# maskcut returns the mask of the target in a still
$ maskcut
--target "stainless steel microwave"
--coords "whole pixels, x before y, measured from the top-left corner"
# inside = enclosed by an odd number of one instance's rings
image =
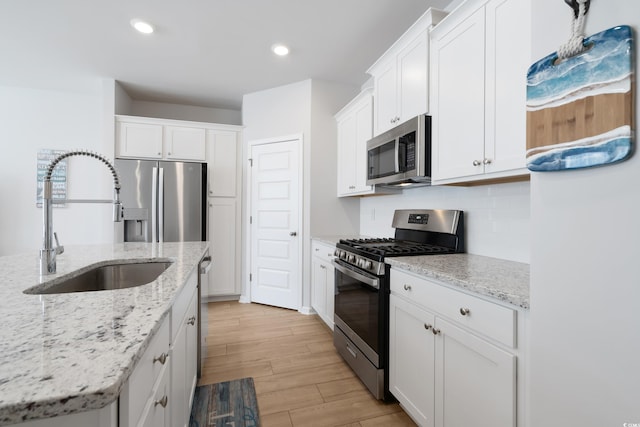
[[[431,181],[431,116],[425,115],[420,115],[372,139],[367,142],[367,185],[391,185],[400,187],[414,185],[429,185]]]

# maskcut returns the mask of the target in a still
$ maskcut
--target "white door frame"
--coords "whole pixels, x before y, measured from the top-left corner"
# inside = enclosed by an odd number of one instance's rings
[[[251,255],[251,246],[252,242],[251,227],[249,223],[252,207],[251,203],[252,197],[252,169],[250,166],[250,160],[253,147],[259,145],[287,142],[295,142],[298,146],[298,187],[300,204],[298,212],[298,221],[299,227],[298,236],[300,240],[298,247],[299,270],[298,274],[300,290],[299,295],[299,312],[303,307],[303,298],[304,290],[303,281],[304,273],[303,251],[305,238],[303,217],[304,219],[304,169],[303,164],[304,154],[303,133],[248,141],[246,147],[244,158],[245,177],[244,206],[242,217],[244,226],[246,231],[245,236],[245,243],[242,251],[244,261],[242,271],[242,291],[239,302],[244,303],[251,303],[251,286],[249,278],[251,271],[252,262]]]

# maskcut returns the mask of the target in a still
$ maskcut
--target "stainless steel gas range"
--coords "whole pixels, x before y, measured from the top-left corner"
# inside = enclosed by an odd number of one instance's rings
[[[464,237],[463,212],[456,210],[396,210],[393,217],[394,238],[357,239],[341,240],[336,246],[334,263],[335,271],[335,313],[334,345],[341,355],[377,399],[394,400],[388,389],[388,372],[387,368],[389,333],[389,265],[384,262],[385,258],[394,256],[439,255],[464,252]]]

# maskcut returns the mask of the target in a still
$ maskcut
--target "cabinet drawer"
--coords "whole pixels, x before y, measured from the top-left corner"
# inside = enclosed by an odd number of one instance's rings
[[[173,344],[178,331],[188,310],[193,294],[197,288],[197,278],[194,270],[189,278],[185,287],[181,290],[173,304],[171,312],[171,343]]]
[[[404,297],[434,312],[482,334],[512,348],[516,348],[516,311],[446,287],[422,278],[391,268],[391,292]]]
[[[137,362],[136,366],[122,392],[120,396],[120,417],[122,425],[136,425],[146,405],[148,400],[151,396],[154,385],[169,364],[169,317],[167,316],[153,338],[149,346],[145,351],[141,359]]]
[[[312,252],[313,256],[316,256],[330,263],[334,256],[335,247],[318,241],[313,239],[312,244]]]

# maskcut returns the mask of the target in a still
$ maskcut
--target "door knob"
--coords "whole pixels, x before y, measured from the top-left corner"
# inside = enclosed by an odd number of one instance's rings
[[[289,235],[292,236],[297,236],[297,232],[293,231],[294,232],[290,232]]]

